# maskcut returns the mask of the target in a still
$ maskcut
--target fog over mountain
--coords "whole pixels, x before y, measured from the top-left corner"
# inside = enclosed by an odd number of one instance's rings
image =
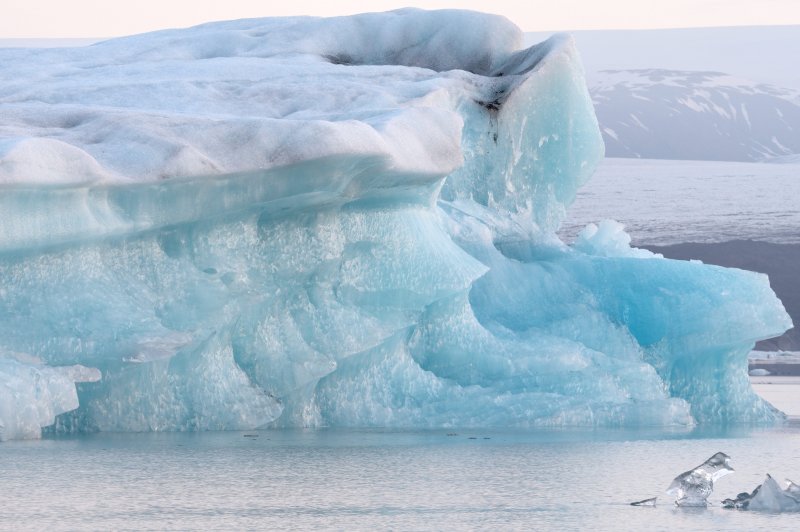
[[[778,27],[710,28],[662,30],[618,30],[574,32],[587,73],[587,80],[605,141],[607,156],[676,159],[785,162],[796,160],[800,151],[800,73],[794,64],[800,53],[800,26]],[[548,34],[526,34],[529,41],[539,40]]]
[[[619,70],[656,68],[672,70],[716,71],[766,84],[800,89],[800,71],[797,67],[797,59],[800,55],[800,25],[788,26],[768,26],[643,30],[607,30],[570,32],[574,35],[591,86],[595,73],[604,70]],[[526,32],[526,42],[538,42],[548,37],[550,32]]]

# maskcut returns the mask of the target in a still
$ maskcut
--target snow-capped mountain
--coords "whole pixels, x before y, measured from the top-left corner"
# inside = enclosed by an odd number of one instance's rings
[[[571,32],[576,40],[605,139],[609,156],[681,159],[784,162],[793,160],[789,154],[800,154],[800,71],[796,67],[800,51],[800,25],[644,30],[604,30]],[[543,40],[549,33],[526,33],[526,41],[531,44]]]
[[[684,71],[655,69],[607,70],[596,72],[590,84],[590,90],[606,145],[607,156],[676,159],[755,161],[800,153],[800,91],[750,81],[715,72]]]

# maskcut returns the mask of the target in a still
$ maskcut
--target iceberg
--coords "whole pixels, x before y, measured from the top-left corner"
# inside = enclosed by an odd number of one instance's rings
[[[4,72],[0,89],[0,439],[29,438],[49,432],[218,430],[269,427],[509,427],[690,425],[696,423],[771,422],[784,417],[750,390],[747,355],[756,341],[782,334],[792,323],[763,275],[664,258],[630,246],[630,239],[615,221],[589,227],[569,246],[555,235],[579,187],[589,179],[604,150],[573,39],[562,34],[524,50],[521,31],[502,17],[469,12],[405,10],[327,19],[304,17],[220,22],[105,41],[88,47],[61,49],[0,49]]]

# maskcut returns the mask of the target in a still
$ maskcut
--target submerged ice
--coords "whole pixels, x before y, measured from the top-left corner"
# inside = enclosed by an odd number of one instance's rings
[[[5,74],[0,86],[0,439],[36,437],[41,426],[57,432],[240,429],[273,426],[633,426],[776,420],[783,416],[751,391],[746,356],[755,341],[780,334],[792,325],[764,275],[663,258],[632,247],[621,226],[609,221],[587,228],[572,246],[555,236],[571,201],[604,153],[573,41],[561,35],[524,50],[520,31],[503,18],[467,12],[405,10],[333,19],[291,18],[225,22],[112,40],[86,48],[0,51]]]

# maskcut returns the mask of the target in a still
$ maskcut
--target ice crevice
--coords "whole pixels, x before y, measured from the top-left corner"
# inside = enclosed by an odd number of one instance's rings
[[[568,207],[603,155],[603,146],[573,40],[562,35],[523,50],[521,32],[504,18],[465,11],[408,10],[326,19],[304,17],[231,21],[110,40],[86,48],[0,51],[8,75],[0,84],[0,408],[0,439],[38,437],[44,428],[53,432],[247,429],[290,426],[507,427],[680,425],[780,420],[783,415],[751,392],[745,357],[755,341],[780,334],[792,325],[764,275],[663,258],[632,247],[621,225],[607,221],[588,227],[574,243],[566,244],[555,235]]]

